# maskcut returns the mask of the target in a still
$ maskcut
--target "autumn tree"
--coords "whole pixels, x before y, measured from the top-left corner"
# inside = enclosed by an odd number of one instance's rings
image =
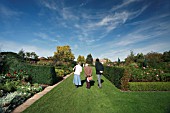
[[[82,62],[80,63],[85,64],[86,60],[85,60],[84,56],[79,55],[77,59],[77,62]]]
[[[66,45],[67,46],[57,46],[57,50],[58,51],[54,52],[54,60],[57,66],[58,65],[69,64],[74,61],[75,58],[73,53],[71,51],[70,46]]]
[[[91,54],[88,54],[86,59],[86,63],[91,64],[93,64],[93,58]]]

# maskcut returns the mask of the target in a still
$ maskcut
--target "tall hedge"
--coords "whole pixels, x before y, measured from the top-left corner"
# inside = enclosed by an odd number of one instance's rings
[[[118,88],[121,88],[121,79],[123,76],[125,69],[123,68],[118,67],[114,67],[104,66],[104,74],[103,75],[110,81]]]
[[[32,83],[46,84],[50,85],[54,84],[57,80],[55,70],[56,69],[52,66],[40,66],[28,64],[24,61],[20,59],[20,56],[15,53],[9,52],[4,53],[6,52],[2,53],[5,55],[3,69],[3,73],[12,72],[17,71],[18,72],[22,70],[22,71],[26,71],[28,75],[30,75],[32,79]]]

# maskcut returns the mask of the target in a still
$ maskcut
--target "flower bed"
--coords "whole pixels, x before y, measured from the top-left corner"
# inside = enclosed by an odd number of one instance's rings
[[[16,73],[16,72],[12,74],[8,73],[4,75],[1,75],[0,78],[0,110],[1,113],[9,113],[14,109],[25,101],[32,96],[37,93],[43,90],[45,87],[38,84],[37,83],[33,84],[30,83],[31,81],[28,82],[29,79],[26,78],[23,73]]]

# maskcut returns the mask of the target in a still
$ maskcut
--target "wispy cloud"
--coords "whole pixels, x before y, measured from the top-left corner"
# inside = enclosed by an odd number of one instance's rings
[[[53,56],[53,54],[55,50],[48,49],[42,48],[32,45],[26,45],[24,44],[11,41],[7,41],[1,40],[0,44],[1,46],[1,51],[10,51],[18,53],[22,48],[25,52],[35,52],[38,56],[42,57],[41,56],[47,57],[48,56]]]
[[[20,16],[22,13],[18,11],[16,11],[12,9],[1,4],[0,5],[0,17],[4,17],[8,18]]]
[[[52,38],[50,38],[50,36],[44,33],[38,32],[39,33],[34,33],[36,37],[37,36],[39,38],[40,38],[47,41],[60,43],[56,38],[58,37]]]
[[[126,6],[127,6],[132,3],[142,1],[140,0],[122,0],[124,1],[120,4],[112,7],[114,8],[111,9],[111,11],[114,11],[125,7]]]
[[[129,0],[127,1],[125,0],[120,4],[106,12],[105,10],[101,11],[103,10],[94,13],[93,10],[94,9],[85,10],[81,9],[79,10],[75,10],[74,8],[66,6],[64,1],[61,2],[52,0],[51,1],[45,0],[43,0],[39,2],[43,7],[48,9],[51,10],[53,15],[50,20],[53,24],[55,27],[55,24],[53,23],[58,22],[56,23],[56,27],[59,26],[64,28],[65,29],[74,29],[73,31],[75,36],[73,37],[78,38],[79,42],[80,41],[93,44],[94,43],[97,41],[100,41],[101,39],[106,37],[109,33],[117,28],[121,25],[126,23],[127,21],[135,18],[141,14],[146,8],[147,7],[133,11],[124,10],[118,11],[115,12],[114,8],[118,9],[122,8],[134,2],[138,2],[140,0]],[[78,9],[78,7],[86,5],[86,4],[90,2],[88,0],[84,2],[79,6],[77,6]]]
[[[158,37],[163,38],[165,34],[166,36],[170,31],[170,24],[169,26],[170,21],[169,20],[165,21],[164,20],[165,17],[161,15],[161,16],[156,17],[146,20],[143,21],[139,23],[138,23],[137,27],[138,25],[137,29],[136,29],[122,37],[121,37],[119,42],[115,44],[118,46],[126,46],[128,45],[137,43],[148,40],[149,39],[154,39]]]

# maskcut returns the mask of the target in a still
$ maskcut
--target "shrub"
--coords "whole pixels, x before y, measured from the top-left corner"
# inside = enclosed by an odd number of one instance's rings
[[[123,77],[124,71],[126,69],[118,67],[114,67],[104,66],[104,74],[103,75],[110,81],[118,88],[122,87],[121,86],[121,78]]]
[[[134,91],[170,91],[170,82],[129,82],[129,90]]]
[[[55,71],[57,75],[58,76],[63,77],[64,75],[64,70],[62,69],[55,69]]]
[[[130,75],[128,70],[126,68],[123,75],[123,77],[121,79],[121,89],[124,90],[128,90],[129,86],[129,82],[131,75]]]
[[[150,82],[161,81],[159,82],[164,81],[169,81],[170,79],[170,73],[166,73],[161,69],[145,68],[142,69],[142,68],[129,67],[130,71],[129,69],[129,73],[133,76],[131,76],[130,82],[143,82],[141,81],[146,82]]]

